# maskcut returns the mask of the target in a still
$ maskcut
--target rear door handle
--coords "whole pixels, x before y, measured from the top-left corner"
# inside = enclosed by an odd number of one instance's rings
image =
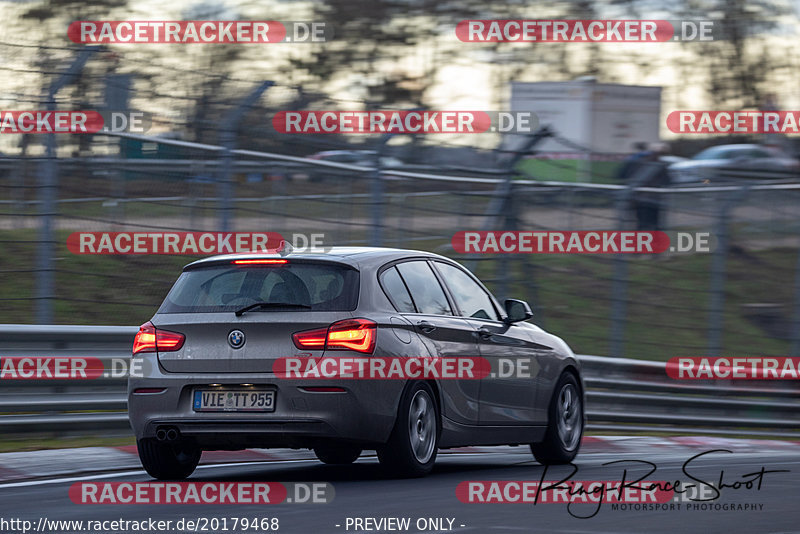
[[[419,321],[417,324],[421,331],[425,333],[429,333],[435,330],[436,330],[437,327],[431,323],[427,321]]]

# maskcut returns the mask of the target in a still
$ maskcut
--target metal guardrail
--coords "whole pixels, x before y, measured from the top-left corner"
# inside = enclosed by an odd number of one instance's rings
[[[795,382],[751,381],[703,381],[680,382],[667,377],[665,363],[585,355],[580,355],[587,392],[587,411],[589,430],[623,432],[697,433],[717,435],[741,435],[800,438],[800,389]],[[4,433],[47,433],[124,431],[129,428],[126,408],[125,377],[88,380],[4,380],[0,389],[0,430]],[[0,357],[23,356],[86,356],[108,361],[117,358],[128,358],[136,327],[87,326],[0,325]]]

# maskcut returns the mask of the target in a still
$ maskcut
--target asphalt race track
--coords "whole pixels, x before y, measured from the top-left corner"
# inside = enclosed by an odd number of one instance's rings
[[[474,480],[540,480],[544,467],[535,462],[525,447],[512,452],[441,454],[433,474],[423,479],[385,480],[374,456],[365,455],[352,466],[327,466],[311,460],[201,466],[189,480],[198,481],[224,481],[329,482],[335,489],[335,497],[330,504],[218,505],[125,505],[117,504],[85,505],[72,503],[67,492],[75,481],[146,481],[150,478],[141,471],[0,484],[1,517],[31,520],[35,526],[43,516],[48,520],[177,520],[181,518],[279,518],[279,532],[302,533],[376,532],[375,523],[367,523],[372,530],[353,529],[353,518],[411,518],[407,532],[447,532],[447,519],[442,530],[417,530],[417,519],[438,518],[452,519],[454,532],[484,533],[545,532],[582,533],[742,532],[765,533],[800,532],[800,491],[797,474],[800,469],[800,453],[778,449],[759,452],[712,453],[692,461],[688,469],[696,479],[718,482],[721,473],[727,485],[753,478],[747,475],[764,469],[789,471],[763,474],[761,488],[724,489],[710,510],[686,509],[686,504],[673,510],[613,510],[611,504],[581,504],[570,507],[562,503],[473,504],[459,502],[455,489],[460,482]],[[681,467],[698,451],[661,451],[645,447],[642,451],[602,453],[590,452],[579,455],[576,461],[579,470],[572,480],[619,480],[625,465],[629,468],[629,480],[643,475],[647,471],[642,464],[602,465],[615,460],[645,460],[657,464],[657,471],[646,479],[663,481],[688,480]],[[546,480],[558,480],[570,472],[569,466],[549,469]],[[730,510],[731,505],[748,504],[755,510]]]

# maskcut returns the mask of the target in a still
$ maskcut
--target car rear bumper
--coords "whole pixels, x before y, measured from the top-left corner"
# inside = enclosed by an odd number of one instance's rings
[[[246,373],[218,375],[194,373],[190,374],[165,373],[155,361],[154,355],[145,355],[142,376],[128,378],[128,408],[130,422],[137,439],[154,438],[159,428],[174,428],[184,437],[207,449],[233,449],[251,447],[312,447],[322,443],[339,442],[357,443],[365,446],[386,443],[394,425],[399,399],[404,385],[403,381],[280,379],[269,373],[260,374]],[[193,393],[196,388],[233,388],[275,391],[275,410],[271,412],[196,412],[193,407]],[[306,388],[337,386],[345,391],[310,391]],[[143,393],[135,391],[144,388],[162,391]]]

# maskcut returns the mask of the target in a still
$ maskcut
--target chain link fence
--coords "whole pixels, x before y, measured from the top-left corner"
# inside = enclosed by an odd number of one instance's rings
[[[0,323],[136,325],[149,319],[190,256],[78,255],[67,250],[66,239],[73,232],[247,231],[292,234],[323,233],[326,245],[376,245],[430,250],[461,260],[481,277],[499,298],[521,298],[531,303],[537,324],[565,338],[580,353],[659,360],[681,355],[800,355],[800,183],[777,173],[737,174],[735,181],[687,187],[644,188],[612,184],[610,166],[594,165],[590,183],[548,182],[548,174],[564,171],[565,161],[544,161],[534,181],[515,165],[535,151],[535,135],[516,149],[479,150],[413,141],[403,147],[389,147],[387,137],[357,145],[338,135],[279,135],[264,119],[277,109],[303,109],[303,92],[295,87],[190,73],[205,78],[213,94],[188,96],[144,88],[117,71],[103,49],[75,50],[0,43],[6,53],[41,59],[36,68],[19,70],[18,74],[44,80],[45,94],[7,95],[7,109],[110,109],[150,102],[175,113],[154,113],[153,131],[147,135],[4,136],[6,156],[0,158]],[[661,230],[709,233],[717,246],[712,252],[668,253],[653,255],[614,254],[458,255],[451,245],[453,234],[463,230],[592,231],[636,229],[635,200],[645,197],[658,208]],[[365,162],[345,163],[306,157],[327,149],[370,150]],[[388,154],[406,163],[388,168],[381,161]],[[558,137],[558,124],[546,133],[574,150],[569,141]]]
[[[326,245],[375,245],[430,250],[458,259],[476,272],[499,297],[523,298],[531,303],[537,324],[569,340],[577,352],[659,360],[681,355],[800,355],[798,337],[800,222],[800,185],[768,183],[632,190],[624,186],[556,183],[486,177],[479,172],[458,176],[415,171],[376,169],[252,151],[225,154],[225,149],[151,138],[146,142],[181,148],[180,158],[54,158],[58,179],[57,194],[49,208],[44,207],[35,173],[45,161],[40,158],[6,158],[0,203],[0,231],[2,246],[2,323],[36,323],[42,309],[50,308],[54,324],[135,324],[149,319],[184,264],[194,257],[76,255],[66,249],[66,238],[73,232],[106,231],[220,231],[226,217],[229,231],[277,232],[283,235],[322,233]],[[636,222],[629,198],[643,193],[658,200],[662,230],[709,233],[717,247],[710,252],[647,254],[457,254],[450,243],[454,233],[465,230],[590,231],[633,229]],[[52,290],[48,293],[42,287],[41,268],[52,273]],[[41,230],[46,221],[52,228],[52,241],[43,243]],[[42,263],[42,250],[47,246],[51,264]]]

